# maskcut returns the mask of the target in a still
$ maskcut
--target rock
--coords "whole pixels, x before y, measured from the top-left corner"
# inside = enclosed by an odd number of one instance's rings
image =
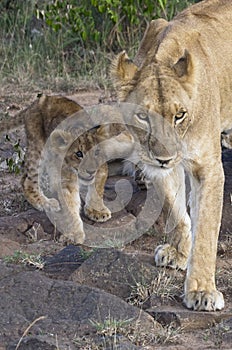
[[[136,219],[133,215],[124,210],[121,211],[113,214],[111,219],[103,223],[94,223],[89,221],[91,220],[84,219],[84,229],[86,234],[86,238],[84,244],[89,247],[100,248],[105,248],[116,247],[120,248],[125,246],[129,242],[133,241],[137,238]]]
[[[115,339],[107,339],[106,345],[105,349],[108,350],[142,350],[142,347],[138,346],[137,346],[126,340],[120,337],[120,338],[117,339],[117,343],[119,343],[115,345]]]
[[[227,320],[220,323],[218,327],[217,327],[220,332],[222,335],[222,337],[223,341],[229,344],[232,344],[232,317]]]
[[[156,320],[164,326],[171,325],[176,328],[181,327],[186,331],[190,331],[200,329],[208,328],[216,323],[219,323],[232,317],[232,313],[224,311],[218,312],[198,312],[186,309],[186,308],[178,306],[173,307],[169,306],[162,306],[164,307],[159,306],[158,308],[151,308],[146,310],[149,314],[153,316]]]
[[[232,210],[232,150],[225,150],[223,153],[223,157],[224,161],[223,163],[225,176],[224,197],[224,202],[222,216],[221,228],[220,232],[220,236],[225,235],[231,234],[232,220],[232,214],[231,216]]]
[[[23,339],[22,340],[19,346],[18,345],[18,343],[10,343],[6,348],[6,350],[15,350],[17,346],[18,346],[18,350],[37,350],[35,349],[44,350],[57,350],[57,346],[56,345],[52,345],[48,343],[44,340],[39,339],[36,337],[27,337]]]
[[[156,268],[149,264],[142,264],[140,260],[136,256],[112,249],[99,249],[76,270],[70,277],[72,281],[90,286],[99,288],[126,300],[130,297],[132,290],[136,287],[136,283],[146,284],[156,276],[157,272]]]
[[[68,279],[70,275],[71,274],[83,263],[86,258],[84,256],[83,251],[80,247],[72,245],[69,245],[63,249],[53,256],[51,257],[43,258],[45,259],[45,263],[43,271],[47,274],[53,278]]]
[[[22,266],[20,265],[12,265],[8,266],[2,262],[0,262],[0,280],[5,279],[3,278],[10,276],[8,275],[13,275],[15,272],[16,274],[22,271]]]
[[[15,251],[20,250],[20,245],[19,243],[9,239],[8,238],[4,236],[0,236],[0,258],[1,258],[12,255]]]
[[[96,334],[96,324],[104,324],[105,320],[114,321],[130,320],[130,325],[139,324],[139,330],[150,333],[154,332],[160,328],[159,324],[153,321],[152,317],[139,309],[130,305],[116,297],[93,287],[85,286],[69,281],[53,280],[46,277],[40,271],[26,272],[11,272],[11,269],[1,264],[1,269],[6,272],[0,281],[1,298],[0,299],[0,314],[1,324],[0,345],[5,344],[17,343],[27,328],[31,325],[30,332],[30,337],[35,337],[45,333],[51,345],[56,345],[56,334],[58,338],[58,343],[61,350],[64,343],[71,345],[66,347],[72,349],[73,340],[77,334],[81,336],[85,335]],[[42,316],[46,318],[40,319],[32,325],[33,322]]]
[[[54,227],[49,220],[44,212],[40,212],[34,209],[30,209],[15,216],[11,216],[0,217],[0,235],[7,235],[7,239],[8,238],[20,243],[24,243],[28,240],[33,241],[31,240],[47,238],[49,234],[54,233]]]

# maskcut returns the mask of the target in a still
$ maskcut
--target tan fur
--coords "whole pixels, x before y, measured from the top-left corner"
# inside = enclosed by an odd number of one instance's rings
[[[232,76],[232,2],[228,0],[206,0],[190,7],[178,15],[169,23],[163,20],[152,21],[142,40],[139,51],[135,58],[134,73],[128,80],[128,74],[121,75],[127,64],[123,63],[125,52],[118,56],[118,63],[114,62],[113,71],[120,100],[140,105],[140,112],[134,115],[134,124],[139,127],[147,126],[151,133],[144,131],[139,132],[130,128],[134,138],[144,146],[137,158],[142,162],[145,175],[158,184],[157,188],[161,196],[165,194],[164,210],[168,223],[174,234],[171,243],[156,248],[155,259],[157,265],[187,268],[184,303],[190,308],[197,310],[215,310],[224,308],[223,295],[217,291],[215,284],[215,268],[218,236],[222,212],[224,176],[221,159],[220,133],[232,128],[232,100],[231,96]],[[191,184],[191,224],[186,209],[183,167],[189,175]],[[145,115],[141,115],[141,109]]]
[[[79,214],[80,208],[79,184],[78,175],[81,182],[88,186],[88,190],[84,212],[91,220],[102,222],[109,220],[111,216],[111,212],[103,203],[104,186],[108,175],[108,168],[104,160],[101,160],[94,150],[94,146],[97,146],[99,142],[106,140],[112,136],[117,136],[109,142],[114,145],[112,146],[118,148],[117,138],[124,135],[131,142],[127,135],[122,133],[120,128],[104,125],[82,133],[76,140],[72,133],[58,128],[59,124],[67,118],[82,111],[82,107],[75,102],[63,96],[46,96],[44,95],[36,100],[34,103],[24,110],[11,120],[1,123],[0,129],[0,133],[11,129],[17,127],[21,124],[25,125],[27,141],[27,149],[25,157],[24,172],[22,178],[22,185],[24,192],[26,198],[35,208],[55,213],[60,211],[63,200],[64,207],[68,207],[68,212],[60,217],[59,212],[56,219],[54,219],[59,227],[59,220],[62,220],[63,233],[62,240],[77,243],[82,243],[85,237],[83,229],[83,224]],[[60,158],[62,162],[61,176],[62,192],[62,198],[49,198],[42,192],[38,183],[38,171],[42,157],[42,153],[49,136],[54,158],[48,160],[48,164],[56,170],[56,164]],[[55,172],[50,174],[55,178],[51,185],[51,191],[57,192],[56,184],[60,182],[59,175]],[[84,157],[88,151],[87,162],[77,155],[78,150],[82,152]],[[84,166],[80,167],[81,161],[84,162]],[[84,128],[86,123],[82,121]],[[51,217],[54,218],[55,214]]]

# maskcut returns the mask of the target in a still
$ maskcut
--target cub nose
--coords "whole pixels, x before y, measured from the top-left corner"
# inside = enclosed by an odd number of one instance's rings
[[[87,170],[87,173],[90,175],[94,175],[95,173],[94,169],[93,171],[91,170]]]

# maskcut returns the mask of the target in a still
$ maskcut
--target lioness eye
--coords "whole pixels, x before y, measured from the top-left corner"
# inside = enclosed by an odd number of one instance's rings
[[[83,158],[83,154],[82,151],[78,151],[75,153],[78,158]]]
[[[174,117],[174,121],[175,125],[177,125],[181,123],[185,118],[187,114],[187,112],[185,111],[181,111],[177,113]]]
[[[144,120],[147,119],[148,115],[146,113],[140,112],[142,113],[137,113],[136,116],[140,119]]]

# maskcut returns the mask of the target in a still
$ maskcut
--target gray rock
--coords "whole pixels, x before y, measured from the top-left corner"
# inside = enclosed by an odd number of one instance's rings
[[[3,276],[0,281],[1,296],[0,301],[0,315],[1,323],[0,344],[8,345],[12,342],[16,344],[26,329],[31,325],[30,332],[30,337],[36,337],[41,334],[46,335],[51,345],[55,345],[55,335],[58,335],[60,349],[65,342],[71,345],[73,340],[76,335],[82,336],[96,333],[96,323],[100,324],[105,322],[105,320],[130,320],[131,324],[139,321],[142,323],[140,328],[147,332],[154,332],[156,328],[160,328],[158,323],[154,323],[152,317],[139,309],[130,305],[116,297],[100,290],[96,288],[85,286],[69,281],[53,280],[46,277],[40,271],[26,272],[20,272],[16,273],[3,265],[1,267],[3,271]],[[43,315],[45,319],[40,319]]]
[[[101,289],[124,299],[125,300],[130,297],[133,288],[135,288],[137,283],[145,284],[152,280],[157,274],[157,269],[153,266],[149,264],[143,264],[140,259],[133,255],[125,253],[124,252],[112,249],[99,249],[76,270],[70,277],[72,281],[94,287],[97,287]]]

